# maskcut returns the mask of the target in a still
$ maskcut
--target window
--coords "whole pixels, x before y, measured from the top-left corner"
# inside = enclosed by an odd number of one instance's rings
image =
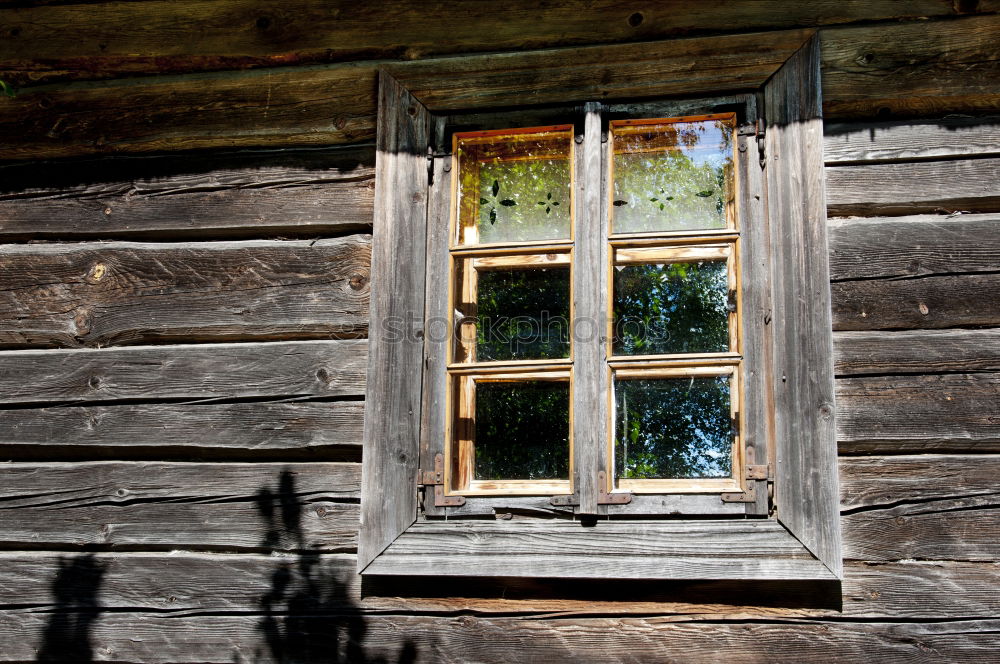
[[[755,91],[684,101],[597,102],[496,112],[429,110],[390,75],[380,85],[371,338],[359,566],[365,573],[658,578],[836,579],[840,571],[833,422],[831,338],[816,43],[811,39]]]

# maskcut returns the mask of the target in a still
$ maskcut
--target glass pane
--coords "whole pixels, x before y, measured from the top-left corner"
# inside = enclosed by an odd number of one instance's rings
[[[618,355],[722,352],[729,351],[727,266],[724,260],[708,260],[698,262],[661,264],[633,264],[616,266],[614,276],[614,323],[613,354]]]
[[[567,358],[569,354],[570,272],[567,266],[539,269],[491,269],[477,271],[477,301],[474,317],[476,328],[475,361],[496,361]],[[460,342],[455,358],[459,361],[473,360],[465,357],[465,347]]]
[[[731,476],[733,440],[730,407],[730,376],[618,380],[615,384],[616,417],[615,438],[615,459],[616,477],[620,479],[671,479],[726,478]]]
[[[497,382],[477,381],[476,386],[475,450],[475,478],[480,480],[569,479],[569,381],[533,381]]]
[[[626,121],[612,122],[613,142],[613,175],[612,226],[614,233],[714,229],[727,228],[727,216],[731,215],[733,195],[732,173],[733,155],[732,140],[734,116],[721,119],[643,124]]]
[[[571,156],[573,141],[572,126],[564,126],[547,130],[524,130],[501,132],[477,132],[455,135],[455,148],[459,163],[459,242],[463,244],[519,242],[570,238],[571,204]]]

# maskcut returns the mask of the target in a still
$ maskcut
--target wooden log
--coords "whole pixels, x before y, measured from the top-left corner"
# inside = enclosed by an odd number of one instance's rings
[[[835,282],[831,284],[832,298],[833,330],[931,329],[964,326],[1000,326],[1000,273],[979,273],[981,274],[932,276],[902,279],[883,279]]]
[[[218,550],[292,550],[323,549],[331,552],[353,550],[356,545],[360,465],[350,463],[266,464],[252,463],[79,462],[75,463],[0,463],[0,499],[4,508],[0,527],[0,546],[7,548],[89,547]]]
[[[101,457],[125,458],[146,457],[196,457],[255,458],[281,456],[282,460],[291,457],[323,458],[336,454],[360,457],[363,403],[358,401],[299,403],[254,402],[214,405],[134,404],[82,407],[21,408],[3,411],[0,417],[0,447],[4,458]]]
[[[900,215],[926,213],[987,212],[1000,211],[1000,158],[944,160],[940,161],[828,166],[826,170],[829,214],[833,216],[852,216]]]
[[[888,508],[905,503],[932,505],[935,501],[977,500],[987,507],[997,494],[997,475],[1000,470],[1000,455],[992,454],[962,455],[929,455],[925,454],[882,457],[842,457],[839,462],[841,485],[841,512],[851,513]]]
[[[903,217],[881,217],[866,219],[831,220],[829,224],[830,256],[830,277],[834,282],[862,279],[923,277],[936,274],[961,274],[997,271],[1000,264],[1000,214],[969,214],[965,215],[922,215]]]
[[[0,552],[0,611],[43,612],[64,609],[52,589],[55,582],[79,597],[98,584],[95,603],[103,610],[128,611],[258,613],[267,597],[299,598],[308,592],[315,612],[469,613],[533,616],[552,614],[656,615],[677,622],[717,619],[736,620],[834,616],[846,618],[951,618],[990,617],[1000,608],[1000,596],[995,592],[1000,570],[995,564],[942,561],[870,564],[856,561],[845,566],[842,612],[811,600],[803,583],[764,588],[741,582],[742,596],[734,584],[722,582],[637,583],[624,580],[601,582],[538,580],[463,579],[453,595],[444,592],[451,587],[444,579],[434,580],[439,586],[411,581],[367,584],[363,594],[354,554],[311,554],[300,556],[270,556],[253,554],[159,553],[70,553]]]
[[[759,661],[795,663],[819,661],[841,664],[862,661],[925,661],[931,655],[957,664],[989,661],[995,654],[995,636],[1000,620],[859,623],[828,621],[809,623],[678,623],[654,617],[614,618],[577,617],[525,620],[519,617],[476,617],[321,615],[312,614],[272,615],[166,616],[155,613],[101,613],[89,615],[81,624],[67,616],[20,612],[0,616],[0,636],[8,646],[0,656],[0,662],[25,662],[70,645],[88,661],[145,662],[152,664],[229,664],[246,661],[267,663],[328,658],[331,653],[346,653],[341,661],[465,662],[506,663],[515,652],[521,661],[684,662],[692,664],[713,664],[724,658]]]
[[[996,156],[1000,151],[1000,117],[955,117],[936,120],[840,123],[827,123],[824,128],[824,158],[827,165],[877,161],[886,162],[904,161],[918,159],[976,156]]]
[[[0,237],[6,240],[135,237],[178,239],[187,236],[202,238],[277,235],[327,235],[371,227],[374,184],[372,147],[289,152],[257,151],[202,155],[198,159],[171,157],[123,157],[64,162],[48,162],[0,166]]]
[[[949,112],[1000,111],[1000,87],[997,83],[1000,66],[1000,43],[995,39],[1000,26],[1000,16],[981,16],[938,22],[919,21],[888,26],[874,25],[822,30],[823,56],[823,90],[825,117],[862,119],[943,115]]]
[[[464,8],[459,17],[449,5],[431,6],[417,0],[393,3],[392,11],[362,3],[329,8],[298,0],[264,8],[239,0],[221,0],[206,6],[191,0],[173,1],[160,0],[134,4],[100,3],[91,8],[76,4],[6,9],[0,17],[7,29],[0,53],[0,77],[14,83],[184,72],[377,58],[417,59],[428,55],[482,51],[514,51],[559,46],[659,39],[676,36],[839,24],[851,22],[923,18],[989,10],[958,8],[949,0],[920,0],[902,5],[886,0],[852,4],[849,12],[837,1],[821,0],[806,7],[786,7],[779,11],[745,3],[700,7],[697,12],[678,0],[668,0],[629,8],[611,0],[598,0],[583,7],[566,0],[544,4],[522,1]]]
[[[367,361],[366,340],[342,340],[256,344],[212,344],[104,349],[32,351],[9,351],[0,353],[0,403],[104,402],[121,400],[182,399],[228,399],[280,396],[284,398],[363,396]]]
[[[841,378],[836,381],[838,446],[842,453],[887,452],[891,453],[949,451],[1000,452],[1000,410],[1000,373],[954,374],[915,376],[882,376]]]
[[[367,335],[370,235],[355,235],[331,240],[176,243],[113,243],[0,245],[0,278],[6,286],[0,294],[0,348],[43,346],[103,346],[158,342],[250,340],[354,337]]]
[[[871,375],[876,374],[958,372],[1000,372],[1000,330],[990,328],[981,330],[921,330],[878,332],[861,331],[839,332],[834,335],[835,371],[840,376],[863,374]]]

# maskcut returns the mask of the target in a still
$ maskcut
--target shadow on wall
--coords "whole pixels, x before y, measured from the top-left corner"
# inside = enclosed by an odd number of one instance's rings
[[[302,525],[302,502],[296,491],[294,474],[286,470],[281,475],[276,490],[266,487],[257,493],[257,506],[267,526],[263,546],[273,549],[296,550],[296,556],[273,573],[269,591],[260,598],[260,605],[264,614],[259,624],[268,651],[257,653],[257,660],[280,662],[286,664],[386,663],[386,659],[369,655],[361,645],[368,630],[365,619],[356,603],[348,596],[346,579],[335,569],[325,565],[321,555],[309,551]],[[417,660],[417,649],[408,639],[402,646],[395,661],[401,664],[409,664]]]
[[[92,624],[101,612],[98,595],[105,569],[91,554],[60,559],[58,572],[52,584],[52,592],[54,600],[53,612],[45,629],[41,646],[36,661],[41,662],[70,662],[81,664],[93,661],[93,653],[90,641],[90,631]]]

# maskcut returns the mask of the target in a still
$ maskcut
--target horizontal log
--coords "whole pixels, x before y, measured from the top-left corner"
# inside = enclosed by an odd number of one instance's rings
[[[221,69],[372,58],[420,58],[428,55],[482,51],[516,51],[565,45],[660,39],[684,35],[828,25],[862,21],[924,18],[987,11],[979,8],[957,8],[950,0],[921,0],[902,5],[885,0],[856,4],[847,12],[841,3],[825,0],[777,11],[746,3],[702,7],[696,12],[677,0],[642,4],[641,11],[610,0],[598,0],[583,7],[566,0],[541,5],[524,1],[465,8],[459,21],[448,5],[430,6],[418,0],[395,2],[390,13],[364,3],[327,8],[299,0],[264,9],[239,0],[221,0],[207,7],[195,1],[148,1],[141,3],[101,3],[91,7],[77,4],[9,9],[0,16],[7,30],[0,52],[0,77],[15,83]]]
[[[371,227],[373,204],[374,152],[370,147],[289,152],[261,151],[201,155],[197,159],[172,157],[122,157],[63,162],[48,162],[0,166],[0,238],[8,240],[135,237],[179,239],[186,236],[202,238],[277,235],[332,234]]]
[[[0,403],[17,404],[64,402],[99,402],[152,399],[229,399],[255,397],[330,397],[363,395],[367,361],[367,342],[362,340],[255,343],[101,349],[10,351],[0,353]]]
[[[875,374],[957,372],[1000,372],[1000,329],[983,329],[979,330],[916,330],[885,332],[855,331],[834,333],[834,355],[835,371],[838,375]]]
[[[824,159],[827,164],[835,164],[877,161],[901,161],[919,159],[973,156],[995,156],[1000,154],[1000,117],[979,118],[959,117],[938,120],[842,123],[827,123],[824,127]]]
[[[915,162],[829,166],[825,168],[828,212],[831,216],[863,216],[966,212],[988,212],[1000,210],[1000,158],[982,158],[978,159],[958,159],[924,162]]]
[[[0,296],[0,348],[43,346],[105,346],[158,342],[357,337],[367,335],[370,252],[370,235],[356,235],[328,240],[173,243],[108,243],[0,245],[0,280],[5,284]]]
[[[865,219],[831,220],[828,227],[830,276],[833,281],[861,279],[920,277],[936,274],[963,274],[979,272],[997,272],[1000,267],[1000,213],[957,215],[922,215],[902,217],[880,217]]]
[[[223,404],[132,404],[80,407],[22,408],[3,411],[0,421],[0,447],[5,458],[50,458],[54,455],[73,457],[104,455],[119,458],[126,456],[223,456],[227,458],[305,455],[320,457],[339,451],[361,454],[363,403],[359,401],[299,403],[258,402]]]
[[[89,546],[146,548],[284,550],[320,549],[343,552],[356,546],[361,465],[349,463],[269,464],[253,463],[86,462],[82,463],[0,463],[0,544],[3,548]]]
[[[0,656],[2,662],[43,661],[51,651],[84,654],[78,661],[147,662],[151,664],[229,664],[250,659],[263,663],[329,658],[330,653],[345,653],[343,661],[466,662],[509,662],[512,652],[522,661],[600,661],[605,662],[672,661],[711,664],[728,658],[758,661],[765,652],[769,662],[925,661],[929,655],[955,663],[988,661],[995,653],[996,620],[861,624],[848,622],[785,623],[677,623],[657,618],[553,618],[545,620],[524,620],[518,617],[353,616],[277,615],[253,616],[165,616],[153,613],[99,613],[77,622],[70,616],[14,613],[0,616],[0,637],[8,645]]]
[[[898,453],[905,452],[961,451],[1000,452],[1000,373],[968,374],[952,374],[915,376],[884,376],[839,378],[836,383],[838,447],[842,453],[880,452]]]
[[[993,616],[1000,607],[1000,596],[995,592],[1000,570],[995,564],[940,561],[873,564],[854,562],[845,566],[842,611],[815,603],[805,591],[811,587],[793,583],[756,587],[751,583],[701,582],[589,582],[585,581],[464,579],[457,584],[436,578],[433,584],[402,580],[366,582],[364,593],[353,553],[278,557],[252,554],[146,553],[66,553],[0,552],[0,609],[7,611],[44,612],[69,608],[60,605],[61,593],[81,599],[89,594],[102,610],[145,612],[197,612],[257,613],[270,601],[281,607],[308,597],[310,612],[480,613],[530,616],[575,613],[616,615],[645,614],[680,622],[714,619],[736,620],[836,616],[846,618],[961,618]]]
[[[942,499],[927,504],[902,502],[899,506],[847,514],[841,519],[844,536],[842,550],[844,559],[875,561],[921,560],[937,560],[941,559],[990,562],[1000,557],[1000,505],[994,493],[994,498]]]
[[[868,330],[945,328],[963,326],[1000,326],[1000,272],[962,275],[939,275],[899,279],[882,279],[835,282],[831,283],[833,330]]]
[[[857,118],[861,119],[929,116],[980,111],[1000,111],[1000,88],[997,84],[1000,67],[1000,44],[996,39],[1000,24],[1000,16],[983,16],[936,22],[911,22],[888,26],[878,25],[824,29],[821,33],[822,41],[824,115],[828,118]]]
[[[883,457],[844,457],[839,460],[841,500],[842,510],[849,513],[890,508],[905,503],[919,503],[926,506],[938,501],[951,501],[958,500],[979,501],[984,505],[995,502],[1000,493],[996,479],[1000,470],[1000,455],[992,454],[960,455],[936,455],[924,454]]]

